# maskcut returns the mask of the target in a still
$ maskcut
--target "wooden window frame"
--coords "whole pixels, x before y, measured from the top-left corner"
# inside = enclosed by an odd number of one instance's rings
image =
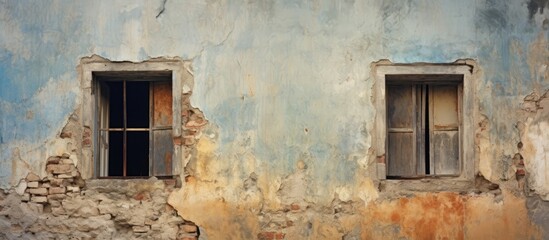
[[[460,61],[455,63],[445,64],[431,64],[427,63],[411,64],[395,64],[388,61],[381,61],[376,63],[372,64],[372,76],[375,81],[374,88],[374,101],[376,109],[376,113],[374,135],[375,136],[373,146],[377,157],[376,166],[377,178],[384,181],[385,187],[389,189],[402,189],[422,191],[454,190],[459,191],[470,188],[474,179],[475,169],[474,125],[475,113],[474,109],[475,105],[474,75],[475,65],[473,61]],[[461,170],[458,175],[446,176],[424,176],[419,179],[387,179],[387,146],[387,102],[386,97],[387,76],[394,75],[408,75],[417,77],[402,78],[402,81],[409,82],[417,81],[421,82],[426,80],[421,77],[429,78],[429,81],[444,81],[444,78],[437,78],[437,76],[451,75],[458,75],[462,76],[462,91],[459,109],[461,112],[461,120],[460,132],[461,136],[459,153],[460,157]]]
[[[185,149],[182,145],[183,134],[182,127],[182,102],[190,96],[194,82],[191,66],[191,62],[181,60],[177,58],[169,59],[162,58],[154,59],[142,62],[115,62],[95,56],[88,58],[83,58],[77,69],[80,76],[82,103],[79,109],[82,131],[82,145],[78,154],[79,158],[78,165],[82,178],[86,179],[99,178],[99,161],[97,157],[99,153],[97,141],[98,142],[97,109],[95,98],[94,76],[98,73],[107,73],[112,76],[117,75],[129,77],[136,79],[142,78],[143,72],[149,78],[159,72],[171,72],[172,92],[172,131],[171,136],[173,141],[172,176],[180,176],[184,163]]]
[[[159,72],[133,72],[127,76],[119,73],[103,72],[94,72],[94,89],[96,105],[96,114],[97,138],[98,154],[95,155],[96,167],[100,178],[131,178],[156,176],[159,177],[168,177],[173,175],[171,167],[173,152],[173,147],[169,147],[169,151],[162,164],[157,164],[157,152],[166,151],[165,146],[157,146],[161,139],[155,139],[155,134],[166,130],[173,131],[173,125],[171,120],[165,124],[158,124],[155,117],[159,112],[156,108],[155,99],[155,89],[158,85],[169,83],[169,93],[165,93],[174,101],[171,95],[172,85],[171,71],[161,71]],[[146,82],[148,85],[148,126],[134,127],[126,125],[129,120],[127,106],[128,102],[126,97],[128,89],[126,84],[130,82]],[[128,149],[128,143],[127,141],[129,132],[147,132],[149,136],[148,159],[148,168],[147,175],[137,176],[132,176],[128,174],[128,169],[132,168],[132,161],[128,161],[127,152],[133,149]],[[106,86],[108,82],[122,82],[122,89],[123,121],[122,126],[112,128],[109,125],[110,117],[108,111],[110,104],[109,100],[105,98],[106,94],[101,92],[101,88],[107,90]],[[122,159],[117,160],[122,162],[122,176],[109,175],[109,149],[108,145],[110,132],[120,132],[123,134],[122,149]],[[164,164],[163,172],[157,169]],[[170,107],[170,115],[174,114],[171,110],[173,103]],[[171,165],[168,170],[165,165]]]

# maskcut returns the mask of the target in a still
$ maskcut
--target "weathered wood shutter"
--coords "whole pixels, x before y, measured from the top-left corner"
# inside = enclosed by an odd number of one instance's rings
[[[460,123],[459,98],[460,94],[458,92],[460,88],[456,85],[434,85],[429,87],[429,110],[430,148],[431,174],[438,175],[458,175],[460,172],[460,136],[459,129]]]
[[[417,156],[416,147],[417,129],[416,118],[417,105],[416,100],[416,91],[414,85],[387,85],[387,126],[388,146],[387,153],[388,165],[387,176],[400,177],[415,176],[417,172],[416,160]]]
[[[151,84],[151,136],[150,153],[151,159],[149,168],[152,176],[168,176],[172,175],[173,146],[172,135],[172,83],[168,81],[153,81]]]

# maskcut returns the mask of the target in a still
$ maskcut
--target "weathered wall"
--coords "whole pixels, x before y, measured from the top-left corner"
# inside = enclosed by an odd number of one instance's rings
[[[70,118],[77,120],[82,96],[76,68],[81,58],[95,54],[114,61],[142,61],[157,57],[176,57],[192,60],[195,84],[191,98],[191,105],[200,109],[208,121],[185,169],[182,187],[170,195],[169,201],[182,217],[204,227],[211,238],[329,238],[456,238],[549,238],[549,227],[547,222],[549,193],[549,117],[548,93],[549,83],[549,2],[545,0],[506,1],[483,0],[477,1],[246,1],[18,1],[0,0],[0,188],[10,192],[30,171],[45,179],[47,157],[68,154],[78,168],[77,142],[83,132],[75,132],[74,139],[59,136]],[[372,150],[375,113],[372,95],[373,80],[370,76],[370,63],[386,58],[394,62],[452,62],[458,59],[474,59],[479,67],[476,82],[478,125],[476,136],[477,172],[500,187],[495,190],[478,186],[468,192],[446,193],[388,192],[380,189],[372,165],[376,155]]]

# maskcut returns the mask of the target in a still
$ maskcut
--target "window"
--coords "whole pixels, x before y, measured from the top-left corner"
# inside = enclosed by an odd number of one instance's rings
[[[175,58],[171,59],[159,58],[137,63],[131,62],[113,62],[97,56],[82,58],[78,69],[81,81],[82,103],[80,110],[82,132],[83,131],[78,166],[83,179],[117,177],[128,178],[149,176],[170,177],[180,175],[188,155],[187,148],[183,146],[182,112],[190,98],[194,81],[190,62]]]
[[[474,62],[468,60],[449,64],[394,64],[387,61],[381,61],[372,65],[372,72],[375,79],[374,92],[376,112],[374,135],[374,147],[377,157],[377,174],[379,179],[400,179],[399,186],[418,190],[439,189],[440,183],[449,180],[454,188],[470,186],[471,181],[474,177],[475,154],[474,143],[474,97],[473,76]],[[437,183],[431,188],[425,186],[431,183],[429,179],[436,179]],[[427,179],[420,181],[413,181],[418,178]]]
[[[460,151],[460,103],[462,75],[386,75],[387,133],[387,178],[411,178],[429,176],[458,176],[461,170]]]
[[[98,158],[100,167],[99,172],[99,177],[114,176],[122,177],[145,176],[170,176],[172,168],[173,147],[171,134],[172,130],[172,93],[171,72],[135,72],[118,75],[113,72],[95,72],[96,101],[97,107],[98,144],[99,151]]]

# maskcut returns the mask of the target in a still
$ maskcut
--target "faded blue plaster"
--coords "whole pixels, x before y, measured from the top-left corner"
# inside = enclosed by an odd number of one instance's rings
[[[458,59],[471,58],[477,60],[484,73],[478,94],[482,114],[487,115],[494,127],[490,130],[493,138],[503,143],[516,139],[516,132],[512,131],[514,122],[507,117],[509,111],[515,111],[522,97],[537,88],[547,88],[549,84],[546,79],[538,82],[532,79],[527,62],[529,46],[540,34],[549,34],[534,20],[530,19],[527,6],[519,1],[436,1],[418,0],[396,1],[255,1],[248,2],[188,1],[167,1],[164,12],[157,17],[162,1],[0,1],[0,122],[0,186],[4,188],[15,182],[11,168],[14,148],[19,149],[23,155],[37,151],[57,135],[79,102],[79,84],[75,68],[81,57],[96,54],[115,61],[140,61],[159,56],[175,56],[192,60],[195,82],[191,103],[202,110],[212,125],[219,127],[217,161],[226,163],[225,175],[230,175],[232,165],[241,165],[242,151],[253,154],[257,162],[257,169],[278,176],[287,176],[296,170],[296,162],[305,159],[312,178],[312,185],[328,194],[329,189],[356,181],[357,159],[368,158],[373,128],[374,112],[371,96],[372,81],[369,74],[369,64],[380,59],[389,59],[394,62],[452,62]],[[492,148],[492,152],[505,152],[508,144]],[[239,166],[241,176],[248,176],[252,170]],[[24,159],[32,165],[46,159]],[[510,46],[514,46],[523,53],[517,54]]]

